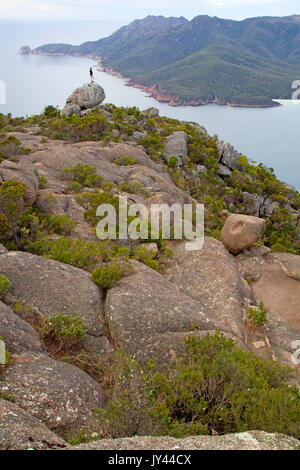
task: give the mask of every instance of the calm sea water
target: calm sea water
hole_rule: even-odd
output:
[[[22,56],[16,53],[21,46],[28,45],[32,48],[48,42],[65,42],[75,44],[88,40],[95,40],[108,35],[122,25],[116,22],[46,22],[25,23],[0,21],[0,80],[5,81],[7,90],[6,105],[0,104],[0,112],[4,113],[11,112],[14,116],[38,113],[48,104],[63,106],[68,95],[77,87],[89,80],[88,68],[96,62],[86,58],[64,57]],[[280,179],[294,185],[300,190],[300,156],[299,147],[300,125],[300,104],[287,104],[278,108],[252,109],[211,105],[200,107],[178,107],[174,108],[148,97],[142,91],[124,86],[123,80],[95,71],[95,80],[104,87],[108,101],[120,106],[137,106],[142,109],[151,106],[155,106],[160,109],[161,114],[182,120],[195,121],[205,126],[210,134],[218,134],[220,138],[230,142],[240,151],[255,161],[264,163],[272,167]]]

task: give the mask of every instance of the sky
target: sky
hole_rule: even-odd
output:
[[[29,19],[81,19],[120,21],[130,21],[136,18],[142,18],[148,15],[181,16],[191,19],[196,16],[202,14],[224,18],[241,19],[257,16],[286,16],[294,14],[300,14],[300,7],[299,0],[0,0],[0,18]]]

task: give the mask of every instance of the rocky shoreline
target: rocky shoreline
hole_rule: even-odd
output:
[[[266,104],[250,105],[242,103],[232,103],[218,98],[204,99],[185,100],[180,97],[181,96],[169,94],[162,89],[158,83],[151,86],[147,86],[136,83],[131,78],[124,76],[121,72],[117,71],[112,68],[103,66],[101,57],[89,54],[88,55],[56,53],[44,53],[38,50],[32,50],[31,54],[37,55],[58,56],[64,56],[69,55],[77,57],[87,57],[98,61],[98,70],[100,71],[116,77],[125,81],[125,86],[135,88],[148,93],[148,97],[153,98],[159,102],[166,103],[170,106],[174,107],[185,106],[202,106],[212,104],[234,107],[253,108],[269,108],[281,106],[281,104],[276,102],[272,104]]]

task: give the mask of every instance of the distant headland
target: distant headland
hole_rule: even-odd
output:
[[[77,46],[66,44],[48,44],[32,50],[31,54],[88,57],[100,60],[102,71],[127,79],[127,85],[143,89],[159,101],[167,102],[172,106],[196,106],[212,103],[231,106],[252,107],[268,107],[281,106],[272,98],[291,99],[291,84],[300,77],[300,46],[297,38],[300,34],[300,16],[251,18],[241,21],[226,20],[205,15],[196,17],[190,21],[184,18],[166,18],[162,16],[149,16],[121,28],[109,37],[87,42]]]

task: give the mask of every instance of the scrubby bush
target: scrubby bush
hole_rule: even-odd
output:
[[[77,202],[87,209],[84,214],[85,219],[90,225],[95,227],[101,218],[95,215],[98,207],[103,204],[110,204],[115,208],[117,216],[119,212],[119,197],[111,193],[112,185],[109,183],[103,182],[102,185],[103,191],[98,193],[97,189],[94,193],[81,193],[76,199]]]
[[[110,391],[111,399],[105,409],[96,409],[95,413],[99,420],[99,437],[103,438],[108,437],[112,438],[125,437],[140,435],[163,434],[164,426],[164,416],[165,410],[160,405],[156,397],[154,375],[152,371],[152,365],[144,372],[137,362],[128,356],[123,351],[118,351],[114,356],[111,366],[113,377],[113,385]]]
[[[44,189],[46,186],[48,182],[46,178],[46,177],[43,176],[39,174],[40,173],[36,170],[35,169],[34,174],[38,177],[39,185],[39,189]]]
[[[296,254],[300,254],[300,228],[296,226],[293,216],[286,208],[281,207],[274,210],[273,214],[271,216],[267,221],[267,227],[263,237],[264,243],[271,248],[273,252],[290,252]]]
[[[107,122],[105,117],[100,115],[95,110],[82,117],[73,114],[71,117],[63,116],[56,116],[51,118],[46,116],[43,117],[46,118],[39,123],[43,135],[52,139],[66,140],[70,142],[76,142],[92,140],[96,141],[103,139],[103,133],[111,127]]]
[[[122,191],[127,192],[127,193],[140,195],[144,197],[148,197],[149,195],[147,191],[142,184],[138,181],[124,181],[119,184],[118,190]]]
[[[258,306],[259,307],[253,307],[249,308],[247,314],[249,321],[257,326],[264,326],[267,322],[268,321],[267,317],[268,311],[264,306],[263,302],[260,302]]]
[[[82,186],[86,186],[90,187],[101,183],[102,179],[100,175],[97,174],[97,168],[93,166],[86,164],[82,164],[78,163],[75,167],[71,168],[64,168],[64,175],[65,179],[77,182]]]
[[[18,225],[19,219],[23,209],[23,197],[25,193],[26,189],[26,185],[17,181],[9,180],[0,185],[0,213],[2,213],[2,222],[6,227],[10,227],[11,231],[10,235],[14,235],[16,231]]]
[[[45,321],[45,325],[40,331],[44,341],[51,347],[55,347],[57,353],[80,344],[87,331],[87,327],[82,319],[77,316],[71,316],[60,313],[54,316],[50,319]]]
[[[174,156],[170,158],[168,162],[168,168],[175,168],[178,164],[178,158]]]
[[[57,215],[47,214],[45,222],[45,228],[50,232],[52,231],[58,234],[62,235],[66,235],[70,234],[75,227],[76,226],[76,222],[71,219],[70,217],[61,215]]]
[[[0,137],[0,162],[4,160],[5,159],[11,158],[13,155],[26,154],[31,152],[31,150],[22,146],[20,140],[15,137],[11,135],[7,137],[2,139]]]
[[[63,236],[56,240],[50,240],[49,237],[40,238],[32,242],[28,243],[26,249],[30,252],[40,256],[42,256],[67,264],[90,271],[103,261],[108,262],[116,259],[129,260],[130,249],[122,248],[116,243],[111,242],[108,240],[104,241],[100,241],[96,243],[78,239],[67,238]]]
[[[247,431],[255,429],[270,432],[278,432],[300,438],[300,394],[298,388],[289,384],[290,380],[294,378],[294,372],[289,368],[273,361],[267,361],[237,347],[234,342],[218,332],[212,336],[208,335],[203,339],[190,335],[186,340],[186,356],[177,363],[177,368],[168,374],[157,372],[151,365],[145,371],[133,360],[124,356],[117,356],[117,365],[113,369],[115,375],[111,392],[112,398],[107,408],[98,412],[100,420],[100,429],[104,429],[106,436],[117,437],[151,434],[181,437],[215,432],[222,434]]]
[[[135,247],[133,255],[133,259],[134,259],[146,265],[152,269],[158,271],[160,270],[160,265],[159,260],[154,258],[157,258],[157,253],[154,251],[138,245],[138,246]]]
[[[98,267],[93,271],[92,275],[92,279],[94,283],[103,288],[107,289],[117,282],[122,279],[123,275],[123,269],[118,263],[114,262],[110,262],[106,264],[103,263],[102,266]]]
[[[113,160],[113,164],[114,163],[120,166],[127,166],[134,165],[138,163],[138,161],[131,157],[124,155],[120,157]]]
[[[0,213],[0,239],[3,239],[8,238],[11,233],[11,226],[6,215]]]
[[[82,189],[82,185],[79,182],[75,181],[71,181],[68,185],[68,189],[72,191],[80,191]]]
[[[10,280],[6,278],[7,277],[1,274],[0,275],[0,299],[1,299],[8,293],[9,289],[10,288],[12,284]]]
[[[47,105],[49,106],[46,106],[43,112],[44,116],[46,116],[48,118],[58,117],[60,115],[60,111],[55,107],[51,105]]]

